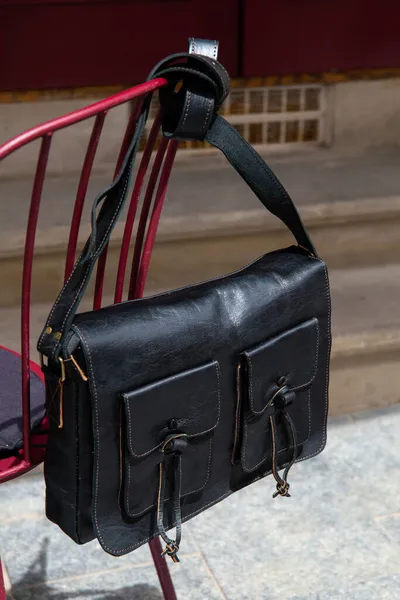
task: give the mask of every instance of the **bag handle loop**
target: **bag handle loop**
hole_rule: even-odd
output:
[[[215,114],[217,109],[229,93],[229,75],[213,56],[202,56],[198,54],[179,53],[160,61],[150,74],[148,80],[158,77],[165,77],[170,83],[160,91],[160,100],[164,113],[163,132],[167,137],[185,139],[204,139],[223,152],[228,160],[268,210],[284,222],[293,234],[298,244],[315,256],[315,250],[296,209],[287,192],[260,156],[225,119]],[[124,203],[139,142],[147,120],[151,98],[150,93],[144,101],[133,138],[118,175],[111,185],[95,198],[91,213],[92,231],[70,275],[51,310],[38,342],[38,351],[55,363],[63,347],[65,335],[69,330],[97,260],[109,239]],[[176,83],[183,81],[180,91],[175,92]],[[201,48],[207,44],[202,39]]]

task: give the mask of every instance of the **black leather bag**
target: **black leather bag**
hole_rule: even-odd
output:
[[[149,100],[145,101],[132,142],[116,181],[94,201],[91,236],[52,309],[38,343],[39,352],[48,359],[45,367],[48,411],[52,422],[45,462],[47,516],[79,544],[97,537],[106,552],[122,556],[160,534],[166,543],[165,552],[176,561],[181,537],[181,524],[245,486],[272,473],[276,481],[275,496],[289,496],[288,472],[294,463],[317,455],[325,447],[328,404],[328,378],[330,347],[330,298],[327,270],[323,260],[319,259],[291,199],[264,161],[216,111],[230,89],[226,72],[215,59],[216,50],[206,44],[200,48],[209,57],[196,54],[196,42],[192,42],[190,54],[174,55],[157,65],[149,77],[165,76],[170,83],[159,96],[164,110],[163,134],[175,138],[204,139],[221,150],[268,210],[281,219],[292,232],[297,244],[268,254],[234,273],[196,285],[142,299],[125,302],[82,314],[75,314],[96,261],[107,242],[122,207],[136,150],[148,114]],[[175,540],[165,532],[176,526]],[[184,83],[175,91],[178,80]]]

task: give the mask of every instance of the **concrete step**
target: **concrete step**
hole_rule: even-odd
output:
[[[292,156],[270,157],[269,162],[291,194],[320,254],[328,263],[332,281],[334,342],[332,355],[331,412],[337,414],[389,405],[400,401],[400,372],[398,368],[400,357],[400,173],[398,167],[398,151],[365,156],[338,156],[329,150]],[[218,156],[179,163],[174,171],[151,263],[146,293],[175,288],[225,274],[243,266],[264,253],[292,243],[292,237],[279,222],[265,211],[233,170]],[[62,283],[65,252],[76,184],[76,177],[49,178],[46,183],[36,242],[37,251],[32,286],[32,347]],[[1,211],[0,228],[0,343],[17,348],[22,259],[30,180],[4,180],[0,183]],[[120,221],[111,240],[105,289],[106,303],[111,303],[123,226]],[[88,201],[110,181],[110,174],[96,174],[87,195]],[[80,240],[80,248],[88,234],[88,210],[86,206]],[[91,308],[89,299],[84,306]]]
[[[385,266],[330,270],[332,298],[333,343],[332,352],[330,391],[330,414],[335,415],[349,413],[392,405],[400,402],[400,264],[391,264]],[[0,309],[0,344],[19,350],[19,309],[14,307]],[[50,309],[50,302],[32,305],[31,344],[32,356],[36,357],[36,341]],[[82,310],[90,309],[90,303],[87,299],[83,304]],[[111,298],[106,298],[105,304],[113,302]]]
[[[224,274],[237,269],[264,253],[293,243],[292,237],[282,224],[264,210],[245,210],[199,213],[166,217],[161,221],[150,269],[148,285],[152,289],[163,289],[174,288]],[[400,195],[386,198],[371,198],[300,205],[300,213],[321,257],[325,259],[330,268],[351,268],[400,262]],[[62,225],[55,226],[37,231],[32,293],[32,302],[50,301],[56,297],[62,285],[66,245],[68,238],[68,228]],[[24,231],[3,231],[0,241],[0,306],[9,306],[19,301],[20,296],[24,238]],[[111,295],[115,284],[115,276],[123,230],[123,223],[118,223],[110,244],[105,290],[106,295]],[[81,233],[80,248],[89,233],[88,225],[83,225]]]
[[[173,172],[150,270],[149,285],[153,290],[180,286],[235,270],[263,253],[292,243],[292,238],[283,226],[262,207],[257,199],[222,156],[214,155],[180,160]],[[331,268],[377,265],[400,261],[400,183],[399,156],[397,150],[364,155],[340,155],[331,150],[320,150],[282,156],[274,155],[268,157],[268,161],[293,197],[319,252]],[[55,297],[62,283],[64,257],[78,177],[71,174],[60,177],[49,177],[45,183],[37,233],[37,255],[33,280],[32,299],[36,302],[51,300]],[[17,180],[4,177],[0,181],[0,305],[14,305],[20,295],[24,234],[29,206],[31,179],[23,178]],[[81,235],[81,247],[88,234],[89,210],[92,200],[110,181],[112,174],[95,172],[88,190]],[[106,284],[106,294],[112,294],[123,226],[120,221],[111,242],[109,267]]]

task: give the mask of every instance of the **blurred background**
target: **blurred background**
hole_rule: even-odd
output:
[[[333,338],[330,393],[330,415],[354,423],[358,415],[395,406],[400,402],[400,8],[395,0],[288,0],[277,2],[257,0],[0,0],[0,143],[37,124],[72,111],[143,81],[155,63],[169,53],[186,51],[188,36],[219,39],[219,58],[232,76],[232,92],[220,112],[257,148],[289,191],[321,256],[328,264],[332,288]],[[231,272],[264,253],[291,243],[290,234],[263,208],[220,154],[200,141],[180,143],[147,279],[146,295]],[[93,123],[91,119],[54,135],[48,164],[36,240],[38,250],[32,281],[32,353],[39,332],[62,283],[69,225],[81,169]],[[0,165],[0,344],[19,349],[19,309],[24,238],[39,144],[34,143],[11,156]],[[95,195],[111,182],[119,149],[133,107],[128,103],[108,113],[86,196],[80,245],[88,229],[88,209]],[[118,226],[110,245],[104,292],[104,304],[112,302],[123,225]],[[387,598],[381,593],[369,596],[365,591],[328,598]],[[272,598],[276,596],[239,593],[228,598]],[[15,573],[15,581],[28,585],[23,570]],[[388,597],[400,598],[398,586]],[[282,588],[280,597],[295,598]],[[385,512],[400,510],[394,502]],[[153,119],[157,108],[155,99],[151,115]],[[203,598],[215,597],[207,590]],[[147,598],[144,590],[136,598]]]
[[[269,162],[294,199],[320,253],[330,266],[334,303],[334,345],[331,410],[336,413],[398,402],[400,393],[393,382],[398,376],[396,365],[400,349],[400,234],[400,179],[399,160],[400,120],[400,11],[392,0],[368,1],[359,0],[266,2],[262,0],[112,0],[0,0],[0,38],[2,63],[0,75],[0,143],[30,127],[83,106],[144,80],[154,64],[166,54],[187,49],[188,35],[220,40],[219,58],[232,76],[232,92],[221,111]],[[201,142],[183,142],[180,147],[154,251],[146,293],[175,287],[234,270],[261,254],[290,242],[290,235],[261,206],[220,154]],[[37,308],[40,323],[62,284],[62,263],[77,185],[93,122],[89,120],[54,135],[48,166],[36,241],[40,248],[33,279],[33,302],[44,304],[43,313]],[[19,302],[22,250],[38,144],[32,144],[3,161],[0,167],[0,290],[2,342],[10,344],[16,334],[7,309]],[[111,111],[106,119],[87,195],[86,211],[95,195],[111,181],[118,151],[131,108],[126,104]],[[120,239],[118,231],[111,245],[106,295],[112,294]]]

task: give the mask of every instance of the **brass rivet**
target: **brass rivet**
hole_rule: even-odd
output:
[[[62,336],[62,333],[60,332],[56,332],[54,335],[54,336],[56,340],[60,340]]]
[[[52,333],[52,326],[51,328],[50,326],[46,328],[45,333],[49,335],[50,334]]]

